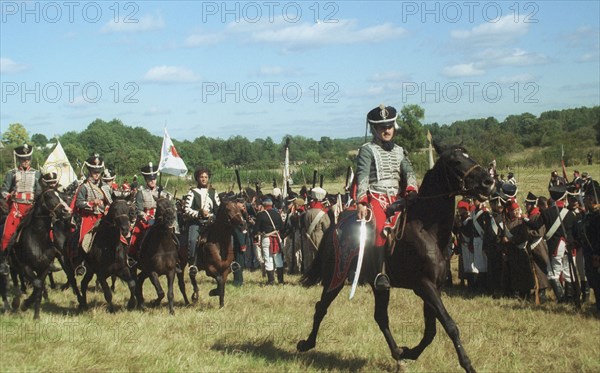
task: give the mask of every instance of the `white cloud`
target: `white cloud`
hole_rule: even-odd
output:
[[[171,113],[171,110],[167,109],[163,109],[153,106],[149,108],[142,114],[145,116],[157,116],[166,115]]]
[[[29,68],[27,65],[21,64],[18,63],[9,58],[0,58],[0,73],[5,74],[12,74],[21,72],[26,70]]]
[[[399,82],[404,81],[408,79],[408,75],[395,71],[387,71],[385,72],[380,72],[373,74],[371,78],[368,80],[375,82]]]
[[[533,82],[537,81],[537,79],[534,75],[525,73],[521,74],[518,74],[510,76],[505,76],[501,77],[496,81],[500,84],[504,84],[508,85],[516,83],[524,83]]]
[[[528,33],[530,23],[526,22],[525,16],[515,20],[514,15],[511,14],[500,17],[497,22],[487,22],[480,25],[476,26],[469,30],[455,30],[451,31],[451,37],[456,40],[465,42],[471,45],[482,46],[491,46],[504,45],[511,42]]]
[[[184,67],[170,66],[158,66],[150,69],[146,73],[143,77],[144,81],[158,83],[189,83],[194,82],[199,80],[199,78],[193,71],[189,69]]]
[[[467,77],[483,75],[486,71],[476,67],[474,63],[465,63],[463,64],[459,64],[447,67],[443,69],[443,74],[448,77]]]
[[[487,49],[475,55],[481,66],[489,67],[494,66],[525,66],[549,63],[549,59],[546,55],[539,53],[528,52],[519,48],[516,48],[511,50],[507,49]]]
[[[196,33],[187,37],[184,43],[185,47],[197,47],[217,44],[226,37],[222,34],[213,33],[205,34],[200,33]]]
[[[591,51],[593,52],[586,53],[580,56],[576,61],[577,62],[596,62],[600,60],[600,53],[597,51]]]
[[[102,33],[110,33],[133,32],[144,32],[164,29],[165,24],[161,15],[144,15],[138,19],[135,16],[130,19],[121,19],[116,23],[113,18],[103,26],[101,30]]]

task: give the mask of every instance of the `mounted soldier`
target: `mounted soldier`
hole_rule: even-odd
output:
[[[147,185],[138,187],[135,197],[135,207],[137,220],[132,232],[132,236],[130,241],[129,254],[134,260],[129,262],[132,266],[139,256],[139,250],[142,240],[147,229],[154,224],[157,202],[158,198],[165,198],[172,199],[171,194],[161,188],[157,183],[158,167],[151,162],[140,169]]]
[[[368,113],[366,119],[373,137],[371,141],[361,146],[357,158],[356,180],[357,184],[358,220],[375,219],[375,246],[376,258],[372,264],[377,267],[378,274],[375,279],[375,287],[379,290],[390,289],[389,277],[384,273],[383,266],[386,254],[385,250],[386,238],[383,227],[389,227],[389,231],[394,225],[396,215],[390,211],[393,219],[388,221],[387,215],[388,208],[395,211],[395,206],[403,201],[394,204],[401,197],[406,197],[410,202],[417,199],[417,182],[415,173],[406,151],[400,146],[394,143],[393,138],[399,128],[397,121],[398,114],[395,108],[383,104]]]
[[[13,151],[16,167],[6,173],[4,181],[1,188],[2,197],[8,202],[9,212],[5,221],[0,250],[0,272],[4,272],[8,273],[8,265],[6,261],[7,249],[12,238],[22,218],[31,208],[35,197],[41,193],[41,188],[39,181],[41,173],[37,170],[30,167],[33,150],[28,144],[24,145],[17,147]]]
[[[190,266],[190,276],[195,276],[198,271],[196,264],[196,249],[200,238],[205,237],[208,227],[215,217],[220,201],[215,189],[211,188],[209,183],[210,177],[210,170],[199,166],[194,172],[194,178],[197,182],[197,186],[188,192],[185,199],[185,213],[189,219],[188,228],[188,263]]]
[[[118,184],[114,183],[116,175],[108,169],[104,169],[102,175],[102,179],[101,188],[109,201],[109,205],[114,199],[114,193],[118,188]]]

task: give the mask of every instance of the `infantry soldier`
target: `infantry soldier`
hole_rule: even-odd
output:
[[[274,270],[277,269],[277,279],[280,284],[284,284],[284,265],[282,251],[281,232],[283,229],[283,221],[279,213],[273,207],[273,201],[266,197],[262,202],[264,209],[257,214],[256,221],[256,230],[260,232],[261,238],[260,242],[261,246],[265,269],[267,274],[267,284],[270,285],[274,284]]]
[[[220,202],[219,198],[215,190],[209,187],[210,172],[207,168],[198,167],[194,173],[194,177],[197,183],[196,187],[190,189],[185,198],[185,213],[190,219],[188,227],[188,263],[190,267],[189,271],[191,276],[195,276],[198,271],[196,264],[196,250],[199,239],[205,235],[208,227],[215,215]]]
[[[529,230],[529,247],[530,253],[539,291],[539,296],[542,303],[546,301],[546,290],[549,286],[548,277],[548,268],[549,264],[548,249],[544,236],[546,232],[545,227],[543,226],[536,230]],[[529,192],[525,200],[525,204],[528,218],[534,220],[541,218],[541,210],[547,208],[546,197],[536,197],[533,193]]]
[[[555,205],[546,209],[541,211],[540,219],[532,220],[524,220],[530,229],[538,229],[545,225],[546,231],[545,236],[548,246],[550,258],[550,264],[548,274],[549,282],[555,293],[557,300],[561,302],[573,297],[573,286],[571,277],[571,273],[566,255],[571,255],[570,250],[573,244],[573,239],[572,234],[576,219],[575,214],[566,208],[565,204],[566,192],[566,187],[564,185],[553,187],[549,189],[550,195]],[[564,292],[559,280],[561,272],[565,280],[565,290]]]
[[[472,225],[472,246],[473,250],[472,255],[472,261],[470,270],[473,274],[473,281],[475,288],[474,290],[484,292],[487,288],[487,274],[488,270],[487,265],[487,257],[483,247],[487,228],[492,218],[484,202],[474,199],[474,208],[471,212],[470,216]]]
[[[372,212],[376,227],[375,234],[374,260],[371,264],[373,273],[378,273],[373,284],[377,290],[390,289],[389,278],[385,274],[383,268],[385,257],[385,249],[386,237],[383,233],[387,218],[385,210],[402,196],[406,196],[410,202],[417,198],[417,183],[415,174],[407,153],[402,147],[394,143],[393,138],[399,127],[397,121],[397,112],[394,107],[382,105],[371,110],[367,115],[367,122],[373,136],[372,141],[361,146],[357,159],[357,168],[356,173],[357,185],[358,219],[368,219],[368,206]]]
[[[549,188],[556,186],[566,185],[566,181],[565,178],[558,175],[557,171],[552,171],[551,173],[551,177],[549,182],[548,187]]]
[[[325,232],[330,225],[331,221],[327,213],[327,210],[323,204],[323,200],[325,199],[327,192],[322,188],[316,187],[311,189],[311,196],[312,200],[303,218],[306,231],[306,235],[308,244],[303,254],[303,263],[305,271],[306,271],[310,268],[318,250],[320,244]]]
[[[7,271],[6,262],[6,257],[8,245],[22,218],[32,206],[35,197],[41,193],[41,188],[39,182],[41,172],[30,167],[33,150],[29,145],[25,144],[14,149],[15,163],[19,163],[17,167],[7,172],[1,189],[2,197],[7,200],[9,208],[9,212],[5,221],[0,250],[0,265],[3,271]]]
[[[522,222],[522,212],[520,207],[516,202],[512,201],[507,203],[505,210],[503,221],[501,225],[502,230],[501,232],[502,236],[501,240],[507,259],[507,265],[505,275],[505,290],[509,290],[510,294],[516,292],[521,299],[527,299],[533,286],[534,281],[529,258],[527,251],[528,235],[527,227]]]

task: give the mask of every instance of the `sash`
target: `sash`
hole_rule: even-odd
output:
[[[553,236],[561,225],[562,219],[563,221],[565,217],[568,212],[568,209],[564,208],[560,211],[559,215],[554,222],[551,227],[546,233],[544,237],[548,240]]]
[[[326,213],[322,210],[320,210],[315,217],[308,228],[306,233],[309,235],[313,232],[317,225],[325,214]]]
[[[484,234],[483,228],[480,225],[477,219],[480,217],[483,212],[483,210],[480,210],[475,213],[472,219],[473,223],[473,225],[479,236],[483,238]]]

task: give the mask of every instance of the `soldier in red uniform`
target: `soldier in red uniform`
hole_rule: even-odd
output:
[[[17,167],[7,172],[1,188],[2,197],[7,200],[9,208],[9,212],[5,222],[1,243],[0,252],[0,271],[4,272],[8,271],[6,260],[7,250],[10,241],[16,231],[19,224],[22,218],[32,206],[35,197],[41,193],[41,188],[39,181],[41,175],[40,171],[34,169],[30,166],[33,150],[29,145],[25,144],[14,149],[14,155]]]

